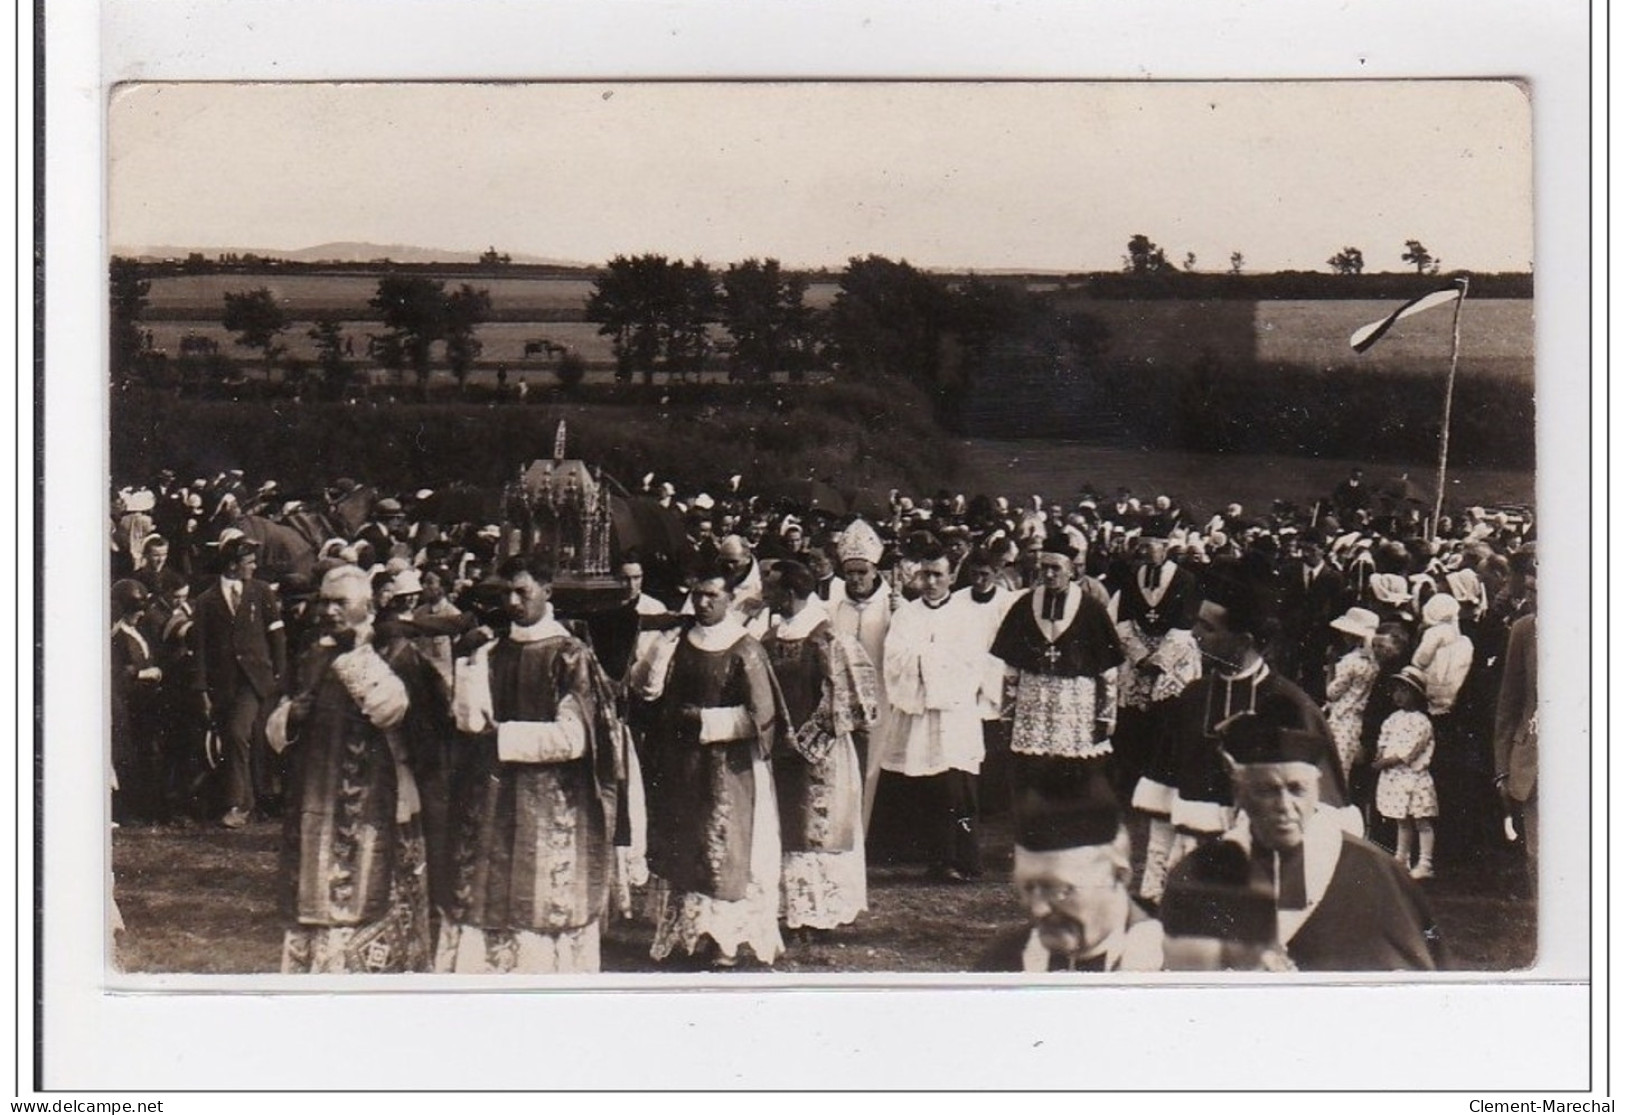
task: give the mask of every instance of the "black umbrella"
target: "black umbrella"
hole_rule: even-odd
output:
[[[873,521],[889,519],[893,511],[890,494],[870,488],[860,488],[848,492],[848,513]]]
[[[417,511],[420,518],[441,526],[451,526],[461,523],[486,524],[499,522],[502,516],[502,497],[499,491],[467,484],[456,483],[434,490],[430,496],[418,502]]]
[[[676,600],[680,592],[683,567],[690,550],[684,522],[678,513],[650,498],[621,496],[610,493],[612,541],[616,554],[621,557],[634,550],[638,552],[645,575],[645,591],[669,602]]]
[[[1428,495],[1405,474],[1394,478],[1378,488],[1378,495],[1393,504],[1410,503],[1425,505],[1430,501]]]
[[[675,560],[687,549],[687,536],[683,521],[676,512],[651,499],[639,497],[626,497],[610,494],[610,503],[612,526],[612,539],[616,552],[623,553],[635,549],[647,559],[664,558]]]

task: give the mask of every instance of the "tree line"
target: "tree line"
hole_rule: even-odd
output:
[[[483,347],[476,330],[491,314],[489,290],[463,283],[448,292],[444,282],[420,275],[385,275],[367,305],[385,329],[366,336],[365,353],[375,364],[402,377],[410,370],[421,394],[425,394],[434,363],[434,347],[437,343],[460,386],[464,384]],[[224,293],[221,322],[237,345],[257,353],[267,378],[279,364],[287,378],[305,384],[306,380],[338,399],[347,393],[357,370],[354,339],[344,332],[345,319],[331,314],[318,315],[306,332],[318,351],[314,368],[290,356],[283,338],[293,323],[268,287]],[[115,257],[111,269],[111,370],[115,384],[155,378],[160,365],[139,324],[151,287],[139,264]],[[232,360],[211,355],[207,360],[214,374],[230,379],[236,370]]]
[[[1145,276],[1165,273],[1173,269],[1165,249],[1144,233],[1136,233],[1128,242],[1121,269],[1127,274]],[[1413,238],[1405,241],[1404,252],[1397,257],[1419,274],[1439,274],[1442,263],[1422,242]],[[1360,275],[1365,269],[1364,252],[1358,247],[1344,246],[1325,262],[1332,273],[1342,275]],[[1227,274],[1238,275],[1243,273],[1245,258],[1241,251],[1233,251],[1229,257]],[[1186,252],[1180,265],[1182,271],[1189,273],[1197,271],[1197,256],[1191,252]]]
[[[835,277],[836,293],[827,309],[808,306],[806,277],[786,271],[777,259],[749,259],[717,272],[704,262],[648,254],[616,257],[598,274],[585,314],[612,343],[618,380],[652,382],[660,372],[675,379],[691,376],[719,356],[733,381],[762,382],[781,372],[793,383],[815,370],[862,379],[893,376],[918,386],[933,400],[939,422],[957,429],[973,372],[994,358],[1078,367],[1098,355],[1107,337],[1104,325],[1083,310],[1058,308],[1044,295],[1027,290],[1025,281],[943,277],[883,256],[852,257]]]
[[[1127,241],[1121,272],[1059,281],[1059,291],[1029,291],[1025,278],[944,277],[880,255],[851,258],[833,278],[837,293],[826,309],[807,304],[808,274],[785,269],[777,259],[749,259],[723,267],[651,253],[613,258],[595,273],[584,314],[611,343],[619,383],[689,380],[721,365],[735,382],[764,382],[779,372],[795,383],[816,372],[868,377],[887,374],[914,383],[934,400],[940,420],[957,429],[973,373],[1087,372],[1105,347],[1106,328],[1086,310],[1088,298],[1243,297],[1412,297],[1417,276],[1438,275],[1441,263],[1419,240],[1408,240],[1400,257],[1416,274],[1368,275],[1362,249],[1344,245],[1326,263],[1333,273],[1244,274],[1242,253],[1232,252],[1227,273],[1199,273],[1192,253],[1176,268],[1164,248],[1140,232]],[[403,380],[409,372],[426,398],[437,345],[461,389],[482,351],[477,328],[493,316],[489,290],[464,282],[448,290],[446,282],[423,273],[394,271],[381,276],[367,308],[384,329],[365,338],[364,356]],[[319,316],[306,331],[318,350],[314,368],[288,357],[283,337],[292,324],[268,287],[225,293],[221,321],[239,346],[258,353],[267,374],[280,362],[287,379],[309,379],[334,397],[344,397],[357,372],[354,341],[337,315]],[[148,298],[150,266],[115,257],[112,266],[112,351],[115,382],[141,378],[145,354],[139,322]],[[1486,276],[1485,296],[1528,296],[1529,275]],[[562,351],[553,370],[566,390],[579,386],[586,369],[579,355]],[[508,258],[492,246],[481,261],[503,267]],[[233,361],[215,357],[220,375],[236,374]]]
[[[584,313],[612,343],[617,381],[686,380],[721,363],[735,382],[767,382],[778,372],[797,383],[816,371],[862,378],[893,375],[918,386],[933,400],[939,419],[954,427],[974,368],[998,353],[1002,360],[1087,361],[1105,342],[1105,328],[1083,311],[1057,309],[1018,280],[947,279],[883,256],[854,257],[836,277],[837,293],[828,309],[807,304],[808,279],[771,259],[748,259],[719,271],[704,262],[646,254],[616,257],[596,274]],[[461,387],[483,349],[476,328],[491,316],[490,291],[464,283],[449,291],[444,282],[423,275],[393,274],[382,276],[367,307],[384,328],[366,337],[365,356],[402,379],[409,371],[425,396],[437,345]],[[267,375],[280,364],[287,379],[311,379],[333,397],[343,397],[355,375],[354,344],[337,316],[319,316],[307,331],[318,351],[314,369],[288,356],[284,338],[292,323],[267,286],[224,294],[221,321],[239,346],[256,353]],[[113,374],[117,383],[143,378],[143,342],[139,322],[151,286],[139,264],[115,258],[112,270]],[[553,371],[566,388],[579,384],[585,369],[578,356],[565,352]],[[212,358],[230,374],[232,361]]]

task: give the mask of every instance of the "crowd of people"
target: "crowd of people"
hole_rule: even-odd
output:
[[[1370,492],[1359,469],[1320,502],[1191,518],[1170,498],[1082,492],[1069,502],[899,493],[865,515],[746,494],[734,477],[721,497],[643,482],[688,532],[678,554],[618,551],[619,597],[571,615],[554,609],[555,554],[518,550],[503,523],[438,521],[429,491],[369,496],[361,519],[332,515],[307,571],[283,567],[244,526],[327,510],[365,490],[348,479],[308,501],[229,472],[183,484],[170,472],[115,494],[111,526],[113,823],[209,823],[239,830],[258,817],[283,819],[284,971],[596,972],[603,928],[614,917],[652,921],[651,962],[676,966],[772,965],[797,938],[838,933],[865,914],[870,865],[915,863],[944,885],[983,877],[982,818],[1008,812],[1016,837],[1013,882],[1028,915],[982,957],[986,970],[1392,970],[1446,967],[1450,957],[1428,908],[1428,879],[1475,870],[1520,841],[1533,879],[1538,848],[1534,529],[1530,515],[1474,509],[1429,523],[1418,501]]]

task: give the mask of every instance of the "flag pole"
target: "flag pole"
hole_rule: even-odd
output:
[[[1454,280],[1461,286],[1461,293],[1456,302],[1453,318],[1451,358],[1445,397],[1441,430],[1435,501],[1429,532],[1430,536],[1436,537],[1445,494],[1451,416],[1454,386],[1459,358],[1461,309],[1468,292],[1469,280],[1467,276],[1461,276]]]

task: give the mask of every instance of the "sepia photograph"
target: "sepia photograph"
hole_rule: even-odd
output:
[[[1251,984],[1321,975],[1505,977],[1538,964],[1544,945],[1538,742],[1534,138],[1530,88],[1516,80],[1171,82],[130,82],[111,89],[106,124],[108,738],[106,792],[109,984],[166,976],[264,976],[266,989],[298,988],[298,976],[506,976],[525,987],[652,974],[711,989],[739,980],[1010,973],[1054,984],[1224,972]]]
[[[1518,1100],[1607,1096],[1607,794],[1604,542],[1606,415],[1598,114],[1586,96],[1605,70],[1582,5],[1470,0],[1148,5],[1112,0],[788,0],[776,5],[550,0],[52,0],[17,68],[37,114],[17,188],[34,188],[33,331],[19,329],[19,465],[31,434],[33,492],[19,491],[17,539],[33,536],[34,604],[15,609],[34,699],[19,698],[16,780],[18,1094],[68,1090],[133,1111],[345,1105],[416,1090],[517,1108],[538,1091],[844,1092],[857,1107],[892,1092],[1074,1091],[1187,1094],[1219,1109],[1377,1092],[1491,1112]]]

